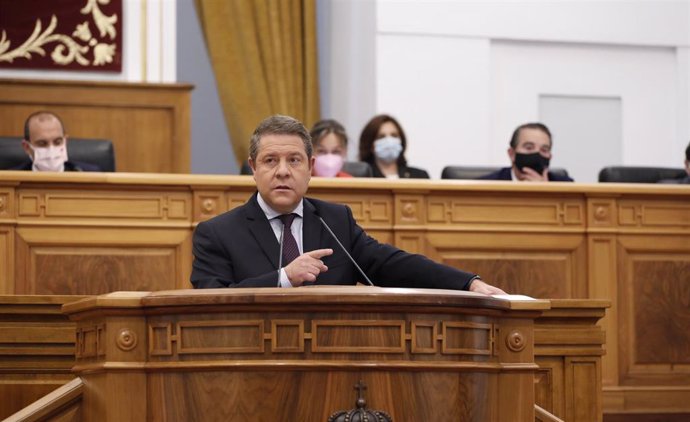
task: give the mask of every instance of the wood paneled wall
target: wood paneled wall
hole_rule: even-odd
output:
[[[591,298],[611,300],[612,306],[601,324],[608,334],[602,368],[604,412],[690,412],[690,344],[688,299],[690,286],[690,188],[685,186],[550,184],[444,181],[313,180],[309,195],[347,204],[367,232],[383,241],[483,275],[487,280],[513,292],[548,298]],[[243,203],[255,191],[252,177],[129,174],[57,175],[4,172],[0,184],[0,292],[7,294],[98,294],[118,290],[152,290],[190,288],[191,233],[196,223]]]
[[[75,326],[61,311],[62,304],[78,300],[83,297],[77,296],[0,296],[0,420],[5,418],[44,396],[74,378],[71,369],[74,364]]]
[[[117,171],[130,172],[174,173],[190,173],[190,107],[192,86],[187,84],[158,84],[70,81],[50,81],[11,79],[0,79],[0,136],[23,136],[23,125],[28,115],[39,110],[49,110],[58,114],[64,122],[68,136],[76,138],[95,138],[112,140],[115,150]]]

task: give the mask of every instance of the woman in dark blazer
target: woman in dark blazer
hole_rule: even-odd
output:
[[[405,134],[400,125],[394,118],[388,115],[382,114],[371,119],[364,128],[360,136],[359,149],[359,160],[369,163],[372,168],[374,177],[399,178],[430,178],[425,170],[408,166],[404,155],[407,145]]]

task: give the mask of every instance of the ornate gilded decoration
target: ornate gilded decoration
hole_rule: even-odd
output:
[[[15,48],[11,48],[13,42],[7,31],[13,32],[15,39],[23,28],[27,28],[27,9],[35,5],[29,2],[22,8],[16,4],[12,5],[4,19],[0,23],[7,27],[0,27],[0,65],[5,63],[4,67],[11,63],[21,67],[59,67],[77,68],[107,67],[111,70],[119,70],[121,66],[120,52],[121,38],[116,25],[120,19],[121,9],[121,0],[87,0],[74,0],[84,6],[79,9],[57,10],[50,16],[48,25],[44,29],[41,17],[36,18],[31,35]],[[71,25],[74,20],[82,21],[74,24],[74,29],[71,33],[64,29],[58,29],[58,25]],[[113,1],[115,13],[108,15],[100,9],[109,5]],[[50,45],[55,45],[49,56],[51,63],[33,56],[47,57],[46,51]],[[10,29],[16,16],[18,23]],[[90,27],[91,23],[95,26],[94,31]],[[19,63],[14,62],[19,59]]]

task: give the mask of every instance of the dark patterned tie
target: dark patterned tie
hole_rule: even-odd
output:
[[[294,220],[297,215],[293,213],[291,214],[284,214],[277,217],[283,222],[283,266],[284,266],[290,263],[300,255],[296,240],[291,231],[291,226]]]

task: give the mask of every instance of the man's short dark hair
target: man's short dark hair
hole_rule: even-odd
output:
[[[550,132],[547,126],[541,123],[537,122],[528,123],[518,126],[514,131],[511,138],[510,143],[510,147],[514,149],[517,147],[518,141],[519,132],[523,129],[535,129],[540,130],[548,135],[550,143],[552,144],[552,137]]]
[[[311,159],[313,152],[311,138],[309,132],[301,122],[293,117],[281,115],[273,115],[263,120],[257,127],[251,137],[250,142],[249,155],[252,161],[256,161],[259,149],[260,138],[266,135],[292,135],[297,136],[303,141],[307,157]]]
[[[50,117],[57,119],[61,126],[63,135],[65,134],[65,127],[63,122],[59,116],[52,112],[43,110],[39,111],[33,113],[29,115],[25,121],[24,126],[24,139],[31,142],[30,135],[30,124],[32,120],[37,119],[42,120],[43,118]]]
[[[689,143],[685,150],[685,156],[687,161],[690,161],[690,143]]]

